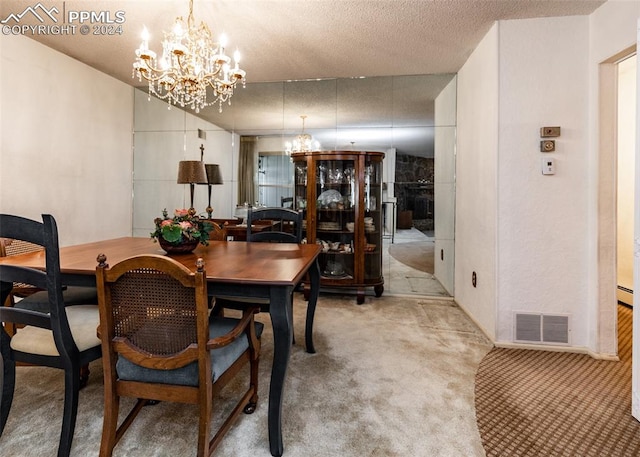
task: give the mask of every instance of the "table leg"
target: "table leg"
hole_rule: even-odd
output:
[[[283,448],[281,420],[284,382],[292,344],[292,317],[291,313],[292,287],[272,287],[270,294],[270,312],[272,324],[274,341],[274,350],[269,397],[268,424],[270,448],[272,456],[282,456]]]
[[[307,310],[305,334],[305,339],[306,349],[308,353],[315,353],[316,351],[313,342],[313,325],[317,301],[319,296],[320,280],[320,272],[318,260],[317,259],[309,269],[310,283],[310,292]]]

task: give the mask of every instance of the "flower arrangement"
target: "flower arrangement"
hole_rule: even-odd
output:
[[[172,218],[169,217],[166,208],[162,213],[163,218],[157,218],[154,220],[155,226],[155,231],[151,233],[151,237],[155,241],[163,240],[172,245],[181,245],[187,243],[192,243],[205,245],[209,245],[209,234],[214,226],[209,222],[201,219],[197,216],[190,215],[187,209],[176,209]]]

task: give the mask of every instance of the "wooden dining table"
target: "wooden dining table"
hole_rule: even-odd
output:
[[[310,289],[305,336],[307,352],[315,352],[312,336],[313,321],[320,285],[320,272],[317,259],[321,249],[317,244],[260,243],[213,241],[207,246],[199,246],[191,253],[169,255],[189,269],[195,270],[196,259],[201,258],[205,261],[209,296],[244,297],[268,299],[274,339],[274,349],[269,396],[268,423],[270,450],[272,455],[281,456],[284,450],[282,435],[282,406],[285,378],[293,339],[292,324],[292,292],[297,285],[308,278]],[[168,255],[149,238],[124,237],[60,248],[60,263],[64,285],[95,286],[95,274],[98,254],[105,254],[107,263],[114,264],[129,257],[144,254]],[[43,269],[45,264],[43,252],[30,253],[0,258],[0,262]]]

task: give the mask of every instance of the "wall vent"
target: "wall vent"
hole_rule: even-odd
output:
[[[560,344],[569,344],[569,315],[554,315],[523,313],[515,313],[514,325],[515,327],[515,341],[533,343]]]

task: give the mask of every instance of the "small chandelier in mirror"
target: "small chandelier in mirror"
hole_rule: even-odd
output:
[[[142,36],[143,40],[136,52],[137,57],[133,65],[133,77],[138,76],[138,81],[148,80],[149,94],[182,107],[188,106],[197,113],[205,107],[218,103],[220,112],[222,112],[222,104],[230,101],[237,83],[241,81],[244,88],[246,72],[239,68],[240,56],[238,50],[234,55],[235,66],[231,67],[231,59],[225,54],[226,38],[224,34],[217,43],[213,41],[211,31],[203,21],[196,27],[193,16],[193,0],[189,1],[189,15],[186,21],[181,17],[176,18],[173,30],[164,33],[162,58],[156,59],[156,53],[149,48],[149,34],[145,26]],[[214,97],[207,101],[207,89]]]
[[[318,141],[314,140],[312,136],[304,132],[305,126],[305,119],[308,117],[305,115],[301,115],[302,123],[302,130],[301,134],[297,135],[293,142],[285,142],[285,151],[288,156],[293,152],[305,152],[316,151],[320,150],[320,144]]]

